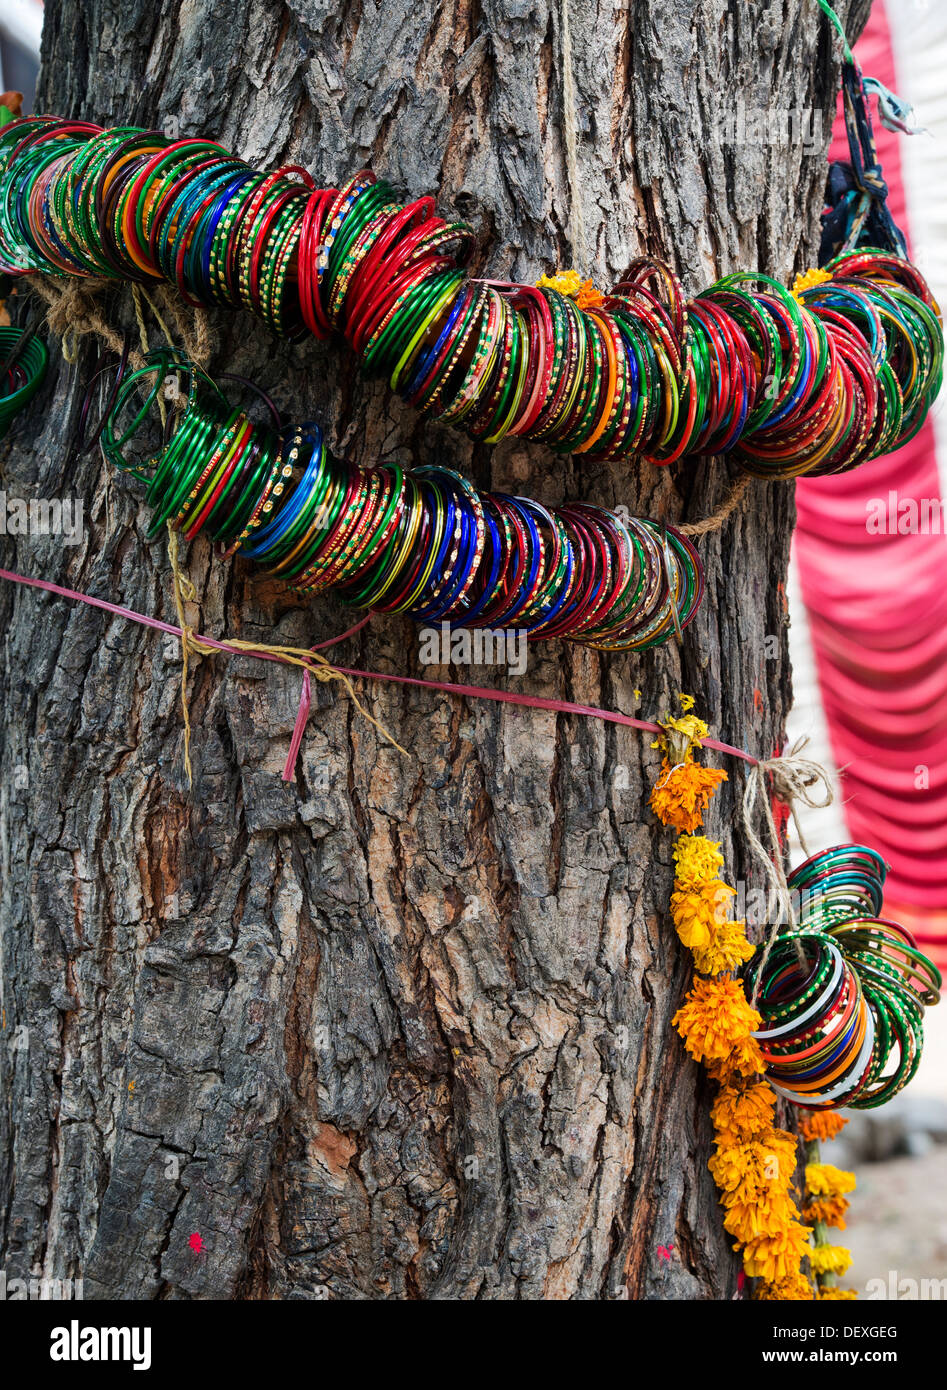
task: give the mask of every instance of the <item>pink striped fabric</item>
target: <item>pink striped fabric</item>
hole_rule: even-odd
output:
[[[851,838],[879,849],[889,864],[885,911],[910,926],[929,952],[947,959],[947,537],[942,532],[923,534],[924,504],[934,503],[934,517],[940,516],[940,491],[934,430],[929,419],[914,440],[897,452],[840,477],[797,483],[798,528],[794,543],[833,754],[843,773],[844,810]],[[855,51],[864,71],[908,99],[899,88],[884,3],[875,0],[869,24]],[[876,122],[876,141],[889,189],[889,208],[911,242],[898,140]],[[841,118],[837,118],[831,157],[848,159]],[[911,524],[913,500],[921,531],[901,534]],[[893,509],[894,534],[876,532],[871,525],[886,526]]]

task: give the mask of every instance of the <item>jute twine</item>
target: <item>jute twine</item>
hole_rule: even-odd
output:
[[[172,570],[174,599],[182,640],[181,700],[184,724],[184,763],[189,785],[193,785],[190,751],[191,731],[188,694],[189,655],[214,655],[218,649],[205,642],[186,619],[185,602],[197,602],[197,595],[192,582],[181,570],[179,560],[179,534],[169,526],[168,552]],[[319,653],[307,648],[227,638],[227,646],[250,654],[267,653],[277,657],[284,663],[300,667],[321,683],[339,682],[358,711],[385,739],[407,757],[407,752],[380,722],[369,713],[360,701],[348,676],[334,667]]]
[[[71,365],[76,364],[81,337],[95,335],[118,356],[125,345],[122,336],[103,318],[97,297],[114,286],[114,281],[98,278],[73,278],[62,280],[42,275],[29,276],[27,287],[37,293],[47,304],[46,320],[51,332],[60,339],[64,359]],[[141,284],[132,284],[131,291],[142,349],[131,349],[129,358],[136,370],[144,367],[149,345],[142,304],[146,302],[170,346],[179,341],[187,355],[198,365],[206,368],[213,350],[213,341],[208,314],[203,308],[195,308],[190,319],[182,315],[168,285],[156,284],[149,293]]]
[[[755,1006],[765,967],[784,920],[792,929],[798,924],[784,868],[780,838],[773,814],[767,778],[771,779],[772,793],[790,810],[804,854],[808,859],[809,853],[797,811],[798,804],[814,809],[824,809],[835,801],[830,773],[816,761],[799,756],[809,741],[803,737],[783,756],[747,765],[746,782],[742,805],[742,829],[754,857],[762,867],[769,883],[767,914],[769,925],[751,999]],[[772,849],[769,853],[752,826],[758,798],[762,804]],[[798,938],[795,944],[800,963],[804,963],[804,954]]]
[[[714,533],[721,529],[740,504],[752,480],[750,474],[742,474],[735,480],[721,506],[709,516],[697,522],[679,524],[675,523],[676,529],[687,535],[698,536]]]

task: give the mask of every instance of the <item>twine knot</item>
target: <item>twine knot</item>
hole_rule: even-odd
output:
[[[754,857],[763,869],[769,884],[767,908],[768,929],[760,968],[757,973],[751,1002],[755,1005],[766,962],[784,920],[793,929],[796,925],[796,916],[783,862],[781,842],[773,813],[767,778],[774,796],[790,810],[804,854],[808,857],[809,853],[797,813],[798,803],[817,810],[827,807],[834,801],[834,792],[829,771],[813,760],[799,756],[809,741],[803,737],[784,755],[755,763],[748,768],[742,807],[743,830]],[[758,797],[762,802],[772,850],[768,852],[753,827],[753,817]],[[798,940],[796,945],[801,964],[805,960]],[[782,910],[777,914],[774,909],[778,903]]]
[[[74,365],[78,357],[80,337],[102,331],[104,324],[99,314],[95,296],[107,286],[108,282],[100,279],[70,280],[60,286],[48,281],[38,280],[33,285],[49,305],[46,317],[50,330],[61,339],[63,356],[70,365]]]
[[[389,743],[406,757],[408,752],[361,703],[348,676],[334,666],[316,650],[284,645],[245,641],[236,638],[227,640],[227,650],[263,657],[302,668],[303,676],[299,706],[283,775],[283,781],[292,781],[296,761],[311,707],[311,677],[322,683],[339,682],[357,710]],[[194,785],[190,754],[191,732],[188,691],[189,654],[201,656],[212,654],[217,648],[204,640],[186,620],[184,601],[197,601],[196,589],[181,567],[179,533],[168,523],[168,551],[172,574],[172,587],[182,645],[181,700],[184,728],[184,765],[189,784]]]
[[[791,812],[802,847],[808,856],[808,851],[796,812],[796,802],[813,809],[824,809],[833,803],[834,795],[830,775],[824,767],[813,760],[799,756],[808,743],[808,738],[801,738],[786,755],[759,762],[754,770],[758,780],[770,775],[774,794]]]

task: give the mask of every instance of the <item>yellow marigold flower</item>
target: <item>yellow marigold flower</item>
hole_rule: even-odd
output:
[[[709,730],[706,722],[690,712],[694,702],[692,696],[679,697],[682,708],[685,712],[680,716],[668,715],[661,723],[662,727],[666,732],[675,731],[683,736],[693,744],[699,745],[708,734]],[[691,703],[685,705],[686,700]]]
[[[855,1300],[858,1296],[857,1291],[853,1290],[842,1289],[834,1287],[820,1287],[816,1296],[819,1301],[832,1300]]]
[[[811,1285],[804,1275],[800,1273],[772,1282],[763,1281],[758,1284],[753,1297],[761,1301],[793,1300],[800,1301],[812,1301],[816,1296]]]
[[[766,1082],[756,1082],[744,1087],[724,1086],[720,1089],[712,1106],[711,1115],[719,1144],[732,1144],[758,1138],[772,1129],[775,1094]]]
[[[800,296],[807,289],[832,280],[832,274],[819,268],[812,268],[796,276],[791,292],[793,296],[800,303],[804,303]]]
[[[751,1033],[760,1026],[760,1016],[745,999],[742,981],[725,978],[718,979],[696,978],[682,1008],[674,1016],[672,1021],[684,1040],[687,1051],[696,1061],[729,1059],[733,1053],[750,1040]]]
[[[685,893],[673,893],[671,899],[671,915],[682,943],[692,950],[709,946],[715,927],[714,907],[708,904],[701,895],[689,891]]]
[[[805,1171],[805,1183],[808,1192],[814,1196],[838,1196],[853,1191],[856,1186],[856,1179],[854,1174],[838,1168],[830,1164],[816,1163],[807,1165]]]
[[[828,1244],[820,1244],[812,1248],[809,1252],[810,1261],[813,1272],[817,1274],[830,1273],[841,1276],[846,1272],[851,1264],[852,1258],[849,1250],[844,1247]]]
[[[581,278],[578,272],[573,269],[556,271],[551,277],[543,274],[536,283],[538,288],[544,288],[551,289],[565,296],[575,297],[581,287]]]
[[[732,1083],[736,1079],[761,1074],[766,1071],[759,1045],[753,1037],[749,1036],[738,1042],[728,1056],[718,1059],[705,1059],[705,1065],[710,1076],[720,1084]]]
[[[694,762],[682,762],[672,767],[666,757],[662,762],[661,777],[651,792],[650,807],[665,825],[671,825],[680,832],[691,833],[701,826],[710,798],[718,785],[728,779],[724,770],[706,768]]]
[[[769,1282],[779,1281],[798,1274],[803,1257],[809,1252],[806,1236],[806,1228],[796,1222],[790,1222],[779,1234],[761,1236],[747,1243],[744,1252],[744,1269],[750,1277],[761,1278]]]
[[[673,853],[675,861],[675,887],[681,890],[695,889],[716,878],[724,862],[719,843],[698,835],[680,835],[674,846]]]
[[[847,1122],[846,1118],[833,1111],[808,1111],[802,1110],[798,1112],[800,1133],[807,1142],[828,1141],[835,1138]]]
[[[802,1213],[805,1221],[811,1225],[819,1223],[842,1230],[846,1229],[845,1215],[850,1205],[847,1199],[843,1196],[832,1196],[813,1199],[805,1205]]]
[[[744,922],[726,921],[717,925],[710,943],[705,947],[692,947],[696,969],[703,974],[712,975],[734,971],[754,954],[755,947],[746,939]]]

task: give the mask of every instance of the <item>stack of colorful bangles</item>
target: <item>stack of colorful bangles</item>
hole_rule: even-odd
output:
[[[133,281],[168,280],[190,301],[243,306],[283,335],[343,333],[369,375],[382,376],[417,410],[491,443],[510,435],[542,441],[558,451],[602,459],[641,456],[663,465],[688,455],[731,453],[750,474],[775,478],[838,472],[899,447],[919,429],[942,381],[943,337],[939,311],[921,274],[905,259],[868,248],[844,254],[804,278],[796,294],[760,273],[731,274],[688,303],[674,274],[660,262],[639,258],[609,294],[572,298],[548,288],[478,280],[463,269],[475,241],[468,225],[439,219],[430,196],[403,206],[388,184],[363,170],[340,189],[319,189],[297,165],[261,174],[209,140],[175,139],[131,126],[107,131],[88,123],[36,116],[11,123],[0,133],[0,268],[11,274],[95,275]]]
[[[15,327],[1,327],[0,332],[0,440],[4,437],[14,416],[34,397],[45,376],[48,359],[47,349],[40,339]]]
[[[378,611],[406,612],[418,622],[525,630],[530,640],[560,637],[608,650],[644,649],[661,643],[691,620],[703,592],[702,566],[690,541],[674,529],[578,502],[549,508],[528,499],[480,491],[454,471],[435,466],[408,471],[393,463],[364,468],[332,456],[317,425],[307,424],[278,431],[253,422],[187,361],[160,351],[149,366],[122,379],[101,436],[107,458],[148,483],[147,501],[154,510],[151,536],[169,523],[190,539],[204,531],[227,557],[239,551],[307,594],[334,588],[344,602]],[[170,434],[144,470],[130,456],[170,377],[177,383],[179,372],[185,409],[169,417]]]
[[[860,846],[845,846],[821,852],[798,867],[788,879],[791,892],[801,895],[798,928],[779,935],[769,951],[761,947],[746,968],[748,992],[753,992],[764,1026],[756,1033],[774,1090],[795,1104],[812,1109],[877,1107],[896,1095],[914,1075],[921,1057],[924,1006],[938,1003],[942,977],[905,928],[879,917],[886,866],[876,851]]]

